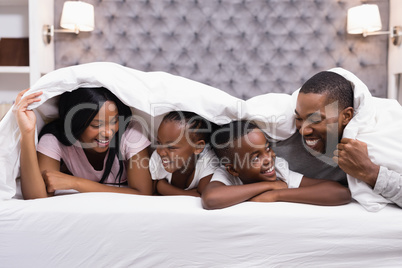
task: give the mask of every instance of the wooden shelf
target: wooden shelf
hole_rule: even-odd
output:
[[[4,39],[16,39],[29,38],[28,45],[28,53],[29,61],[19,61],[20,58],[26,59],[26,48],[24,45],[24,57],[18,54],[18,50],[12,45],[12,51],[4,49],[4,43],[3,41],[2,52],[7,51],[6,55],[11,57],[11,61],[5,61],[6,57],[0,56],[2,60],[0,63],[0,101],[5,102],[13,102],[18,92],[35,84],[42,74],[47,73],[54,70],[54,42],[46,46],[42,40],[42,26],[45,24],[53,24],[54,18],[54,0],[0,0],[0,37]]]

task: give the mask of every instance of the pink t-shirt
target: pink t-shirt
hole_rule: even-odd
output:
[[[59,142],[55,136],[51,134],[45,134],[40,140],[37,146],[37,151],[49,157],[59,161],[62,159],[70,172],[75,176],[99,182],[103,175],[107,156],[105,158],[103,168],[102,170],[95,170],[88,160],[83,149],[78,141],[73,146],[66,146]],[[126,163],[131,157],[150,145],[150,141],[148,139],[142,132],[141,125],[135,121],[131,121],[122,136],[120,146],[121,154],[125,163],[125,167],[121,178],[121,182],[127,181]],[[105,181],[105,183],[118,183],[115,179],[119,170],[119,163],[116,156],[111,171],[108,177]]]

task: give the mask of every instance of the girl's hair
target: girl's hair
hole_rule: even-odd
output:
[[[215,128],[218,126],[197,114],[192,112],[180,111],[173,111],[164,116],[163,121],[176,121],[185,124],[187,128],[190,132],[192,137],[194,137],[198,140],[204,140],[206,144],[210,142],[211,133],[215,130]]]
[[[212,147],[215,153],[220,160],[224,159],[232,162],[234,158],[235,141],[247,135],[255,129],[260,129],[253,121],[243,120],[237,120],[223,125],[213,133]]]
[[[96,88],[79,88],[71,92],[64,92],[60,97],[58,106],[59,118],[45,125],[40,132],[39,139],[44,135],[48,133],[52,134],[57,138],[59,142],[66,146],[70,146],[74,144],[89,125],[100,109],[106,101],[111,101],[115,103],[118,109],[119,121],[119,131],[116,132],[110,143],[109,152],[104,172],[99,183],[103,183],[110,173],[115,157],[118,157],[120,166],[119,171],[115,178],[120,183],[124,166],[120,156],[120,140],[123,133],[127,128],[131,114],[131,109],[120,101],[116,96],[104,87]]]

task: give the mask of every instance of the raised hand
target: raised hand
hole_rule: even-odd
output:
[[[333,159],[339,166],[344,172],[356,178],[365,182],[374,188],[376,182],[380,167],[372,162],[369,157],[367,148],[367,144],[361,141],[352,139],[343,138],[337,146],[337,150],[335,150]]]
[[[18,125],[21,133],[30,133],[35,130],[36,121],[36,117],[33,111],[28,109],[29,105],[35,102],[39,102],[41,98],[37,98],[43,93],[41,92],[36,92],[22,98],[22,96],[30,89],[27,89],[20,92],[17,97],[13,108],[13,112],[17,120]]]

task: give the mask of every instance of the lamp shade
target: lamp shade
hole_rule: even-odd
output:
[[[84,2],[78,1],[66,1],[63,6],[63,9],[60,24],[61,27],[66,29],[84,31],[90,31],[94,30],[94,9],[93,5]]]
[[[379,10],[377,5],[373,4],[364,4],[359,6],[353,7],[348,10],[347,21],[347,32],[350,34],[359,34],[373,32],[381,30],[382,26],[381,21]]]

